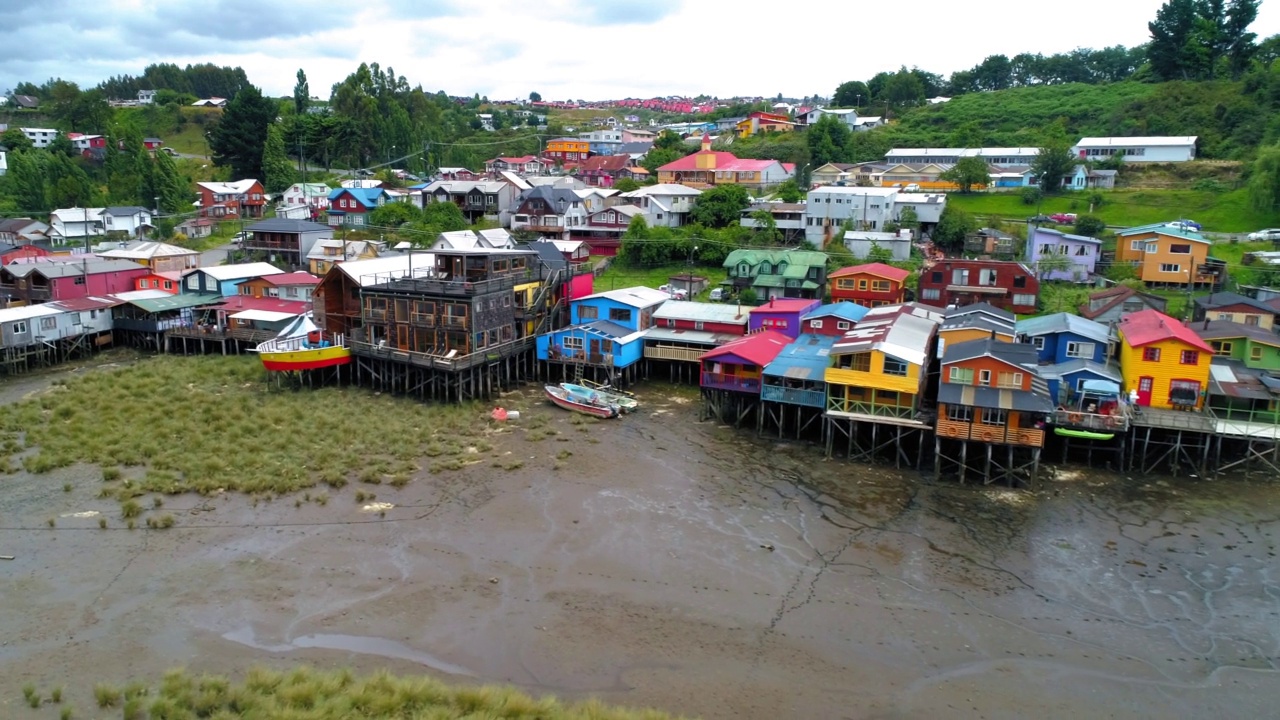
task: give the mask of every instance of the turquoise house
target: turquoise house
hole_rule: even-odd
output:
[[[646,287],[634,287],[592,294],[570,302],[570,326],[537,337],[537,358],[542,361],[577,364],[603,368],[624,369],[636,364],[643,356],[643,340],[645,332],[653,325],[653,312],[670,297],[667,293]]]

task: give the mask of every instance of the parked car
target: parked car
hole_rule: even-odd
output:
[[[1247,239],[1251,241],[1276,241],[1280,240],[1280,228],[1269,228],[1247,234]]]
[[[664,284],[659,287],[659,290],[668,294],[672,299],[679,300],[686,300],[688,297],[688,291],[684,288],[680,288],[674,285]]]
[[[714,302],[720,302],[725,300],[725,290],[722,288],[716,288],[711,290],[710,294],[709,299]]]
[[[1165,224],[1168,225],[1166,226],[1188,231],[1198,232],[1201,230],[1201,226],[1198,222],[1183,219]]]
[[[161,151],[173,157],[176,157],[180,154],[172,148],[168,147],[162,147]]]
[[[1028,218],[1028,222],[1035,223],[1053,223],[1054,221],[1051,216],[1041,214]]]
[[[916,193],[920,192],[920,187],[917,183],[912,183],[907,185],[903,189],[903,193]]]
[[[1077,218],[1077,213],[1056,213],[1049,216],[1053,222],[1061,224],[1072,224],[1076,222]]]

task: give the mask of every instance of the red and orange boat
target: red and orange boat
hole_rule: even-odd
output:
[[[261,357],[264,367],[269,371],[291,371],[312,370],[348,364],[351,360],[350,350],[345,346],[344,336],[325,333],[316,326],[309,315],[301,316],[283,330],[277,337],[259,344],[255,350]]]

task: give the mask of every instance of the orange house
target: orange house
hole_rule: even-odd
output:
[[[904,302],[904,284],[909,275],[909,271],[891,266],[884,263],[869,263],[840,269],[828,276],[831,289],[832,302],[847,300],[869,308],[885,305],[899,304]]]
[[[548,141],[544,153],[544,157],[554,162],[564,163],[585,161],[590,156],[588,140],[564,137]]]
[[[1199,268],[1207,263],[1211,242],[1196,232],[1163,225],[1147,225],[1124,230],[1116,233],[1116,261],[1131,263],[1137,269],[1139,279],[1145,282],[1180,285],[1184,286],[1194,278],[1194,284],[1212,284],[1216,279],[1215,275],[1198,273]]]
[[[938,396],[938,417],[936,431],[937,437],[994,444],[1041,448],[1044,444],[1044,427],[1054,408],[1047,385],[1037,372],[1037,352],[1032,345],[1002,342],[991,337],[947,346],[942,362]]]
[[[180,290],[181,272],[173,271],[163,271],[146,274],[135,279],[134,290],[160,290],[172,294],[177,294]]]
[[[785,132],[795,130],[796,124],[786,115],[762,112],[757,111],[735,124],[739,137],[747,137],[760,132]]]

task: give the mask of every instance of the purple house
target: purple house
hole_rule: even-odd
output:
[[[822,305],[821,299],[782,298],[770,299],[767,303],[749,310],[748,334],[764,329],[777,331],[795,340],[801,333],[801,317]]]
[[[1100,252],[1102,240],[1089,237],[1064,233],[1059,230],[1039,227],[1035,229],[1027,243],[1027,263],[1035,268],[1041,259],[1050,255],[1065,255],[1075,266],[1068,270],[1053,270],[1046,273],[1037,270],[1037,276],[1043,280],[1085,281],[1093,274]]]

